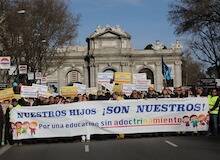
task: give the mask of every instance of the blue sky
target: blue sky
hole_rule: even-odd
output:
[[[137,49],[142,49],[148,44],[159,40],[165,44],[165,45],[169,46],[178,39],[174,34],[174,27],[170,25],[167,20],[168,8],[168,4],[175,0],[70,0],[71,4],[70,8],[73,13],[81,14],[80,25],[78,31],[78,37],[76,41],[77,44],[85,44],[85,40],[88,35],[93,32],[98,25],[107,25],[105,24],[114,25],[119,25],[126,31],[131,34],[132,38],[132,46]]]

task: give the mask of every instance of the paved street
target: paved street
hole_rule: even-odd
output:
[[[220,160],[220,137],[205,137],[201,136],[199,137],[160,137],[142,138],[119,140],[113,140],[93,141],[89,143],[89,152],[85,152],[85,148],[84,144],[79,142],[69,143],[61,143],[39,144],[27,144],[20,146],[13,146],[4,152],[0,157],[1,160],[10,160],[14,159],[19,160],[57,160],[64,159],[87,160],[104,160],[120,160],[124,159],[129,160],[158,160],[162,159],[167,160],[189,160],[194,159],[205,160],[209,159],[214,160]],[[0,150],[4,149],[6,147],[0,148]]]

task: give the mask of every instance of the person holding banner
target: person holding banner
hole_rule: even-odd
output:
[[[215,135],[213,136],[217,135],[218,131],[218,122],[219,124],[218,120],[219,108],[219,104],[220,100],[218,94],[217,89],[214,89],[212,90],[210,95],[208,95],[209,110],[210,116],[209,132],[209,135]]]

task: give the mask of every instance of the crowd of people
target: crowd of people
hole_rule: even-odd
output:
[[[113,100],[139,99],[143,99],[154,98],[158,99],[161,98],[175,98],[198,97],[208,97],[209,105],[210,109],[209,113],[210,113],[210,128],[208,133],[215,135],[217,134],[219,125],[219,104],[220,102],[217,89],[212,89],[211,92],[205,90],[201,87],[193,88],[189,88],[177,87],[172,90],[168,87],[164,87],[161,92],[156,92],[154,87],[149,87],[147,92],[140,92],[135,90],[128,96],[121,92],[117,92],[111,93],[107,91],[97,91],[97,94],[79,94],[74,97],[64,97],[60,95],[55,96],[51,96],[47,98],[43,97],[35,98],[22,98],[18,99],[6,100],[0,102],[0,143],[2,140],[5,144],[6,142],[12,143],[12,137],[10,123],[10,111],[13,107],[36,106],[48,105],[57,104],[64,104],[84,101]],[[4,133],[2,132],[4,127]],[[4,134],[4,139],[3,137]]]

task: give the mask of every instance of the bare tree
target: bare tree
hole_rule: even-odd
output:
[[[197,58],[211,67],[216,69],[216,77],[220,77],[220,19],[220,1],[216,0],[177,0],[170,5],[169,20],[175,27],[176,34],[189,36],[188,41],[189,47]]]
[[[9,5],[6,10],[5,18],[6,30],[5,34],[1,36],[0,40],[3,45],[4,49],[4,54],[12,57],[16,64],[26,64],[34,71],[38,70],[39,71],[46,72],[50,66],[54,66],[55,68],[60,66],[65,56],[65,51],[59,52],[58,49],[60,47],[71,44],[77,35],[77,31],[79,16],[71,13],[68,7],[68,1],[60,0],[19,0],[15,1],[9,0]]]
[[[205,78],[206,76],[204,72],[204,68],[202,64],[192,58],[189,53],[183,56],[182,63],[183,61],[182,66],[182,73],[183,85],[196,85],[196,82],[201,78]],[[195,74],[192,74],[193,73]]]

